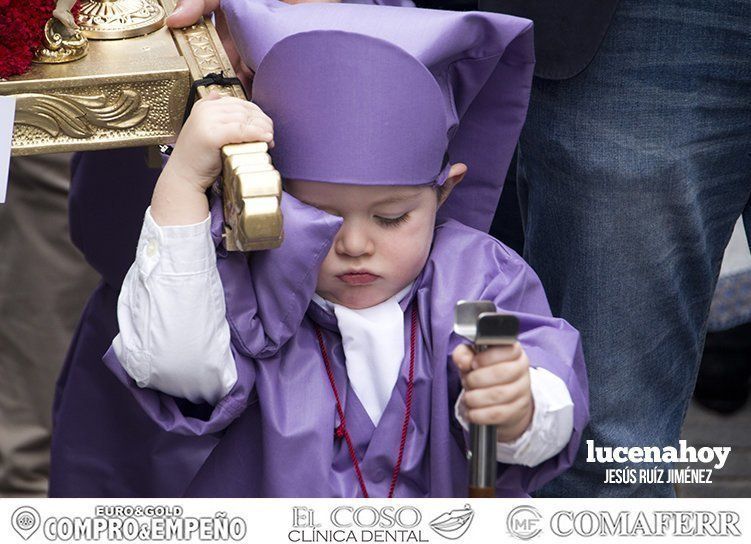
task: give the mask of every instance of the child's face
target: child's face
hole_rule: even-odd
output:
[[[368,308],[384,301],[393,296],[417,277],[426,262],[431,246],[438,202],[433,186],[365,186],[294,180],[285,180],[285,189],[299,200],[332,214],[343,218],[343,223],[320,269],[316,292],[329,301],[354,309]]]

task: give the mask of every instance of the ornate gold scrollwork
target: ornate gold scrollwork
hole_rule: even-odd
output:
[[[165,18],[165,11],[157,0],[83,0],[81,4],[77,19],[82,32],[87,38],[96,40],[119,39],[143,35],[155,31],[163,26]]]
[[[184,29],[183,31],[192,52],[201,70],[206,73],[220,72],[223,68],[204,23],[202,22]]]
[[[68,29],[54,17],[48,20],[45,24],[42,45],[35,53],[34,62],[39,63],[57,64],[74,61],[84,57],[88,51],[88,43],[85,37],[76,29]]]
[[[62,133],[71,138],[90,138],[95,132],[94,127],[113,129],[127,129],[138,125],[148,116],[149,106],[143,103],[141,96],[136,90],[121,90],[115,100],[109,100],[102,94],[91,96],[79,96],[66,94],[54,95],[27,93],[16,95],[16,123],[24,124],[40,129],[55,137]]]

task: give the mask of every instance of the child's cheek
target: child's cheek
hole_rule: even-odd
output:
[[[331,276],[333,268],[332,268],[336,258],[335,253],[333,246],[332,246],[320,266],[319,271],[317,283],[317,290],[327,287],[326,283],[329,277]]]
[[[432,240],[432,227],[423,221],[414,221],[416,222],[404,224],[400,232],[391,237],[389,245],[389,256],[399,262],[404,269],[403,271],[405,275],[414,275],[419,274],[428,256]]]

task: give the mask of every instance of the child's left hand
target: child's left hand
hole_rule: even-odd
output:
[[[534,411],[534,405],[530,387],[529,360],[520,343],[516,342],[511,346],[495,346],[477,354],[468,346],[463,344],[456,347],[452,354],[452,358],[459,370],[464,391],[463,400],[467,420],[472,423],[484,425],[497,425],[498,442],[510,443],[520,437],[530,424]]]

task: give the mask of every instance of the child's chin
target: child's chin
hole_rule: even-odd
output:
[[[385,294],[380,294],[371,289],[366,288],[369,286],[364,286],[362,287],[358,287],[355,292],[343,293],[342,292],[339,304],[355,310],[370,308],[381,303],[390,297]]]

